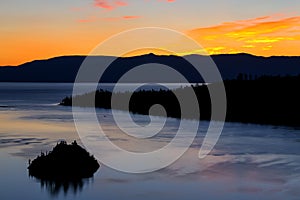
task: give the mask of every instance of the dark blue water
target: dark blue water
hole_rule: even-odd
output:
[[[170,199],[280,199],[299,199],[300,193],[300,137],[299,130],[282,127],[264,126],[235,123],[227,123],[220,138],[212,153],[202,160],[197,157],[207,122],[203,122],[195,141],[184,156],[168,167],[155,172],[144,174],[128,174],[117,171],[103,165],[101,167],[92,179],[86,179],[81,182],[62,186],[40,181],[28,176],[27,170],[28,160],[33,158],[41,152],[50,150],[57,141],[64,139],[70,142],[75,139],[80,140],[75,128],[71,108],[56,105],[66,96],[70,96],[72,91],[72,84],[32,83],[0,83],[0,200],[35,199]],[[144,150],[157,148],[168,143],[174,135],[180,121],[175,119],[169,119],[161,135],[153,139],[150,147],[127,140],[117,133],[118,129],[114,123],[110,111],[98,109],[97,114],[111,136],[119,146],[133,150]],[[135,115],[134,120],[142,125],[150,119],[146,116]],[[111,152],[103,152],[104,155]]]

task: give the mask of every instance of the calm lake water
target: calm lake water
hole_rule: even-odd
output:
[[[64,139],[70,142],[74,140],[80,140],[74,126],[71,108],[56,105],[66,96],[72,95],[72,84],[22,83],[0,83],[0,200],[35,199],[146,199],[249,199],[299,199],[300,193],[300,131],[291,128],[242,124],[238,123],[227,123],[215,148],[206,158],[200,160],[197,155],[208,123],[202,121],[196,140],[186,153],[176,162],[164,169],[152,173],[142,174],[128,174],[116,171],[103,165],[91,179],[86,179],[76,183],[62,185],[46,182],[42,182],[29,176],[27,171],[28,159],[32,159],[42,151],[49,151],[59,140]],[[145,150],[143,146],[123,139],[121,135],[115,133],[119,131],[113,122],[111,112],[107,110],[97,109],[97,116],[105,126],[108,134],[112,134],[117,144],[132,151],[139,150]],[[165,144],[173,138],[180,121],[175,119],[168,119],[162,134],[154,139],[151,148],[155,148]],[[146,116],[135,115],[134,119],[137,124],[143,124],[150,119]]]

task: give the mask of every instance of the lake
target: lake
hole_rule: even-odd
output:
[[[142,174],[131,174],[117,171],[104,165],[97,171],[93,178],[85,179],[80,182],[65,184],[49,183],[28,176],[27,168],[29,159],[33,159],[42,151],[49,151],[59,141],[63,139],[69,142],[76,140],[80,143],[80,139],[73,122],[72,108],[57,105],[63,98],[71,95],[73,85],[65,83],[0,83],[0,178],[0,200],[35,199],[127,199],[133,200],[138,199],[231,199],[262,199],[266,200],[299,199],[300,193],[300,130],[292,128],[235,123],[227,123],[217,144],[212,152],[203,159],[198,159],[198,153],[208,122],[202,122],[194,142],[185,154],[173,164],[158,171]],[[113,137],[117,145],[131,151],[144,151],[157,148],[167,144],[173,137],[180,122],[178,119],[167,119],[167,123],[159,136],[152,139],[151,145],[147,146],[131,141],[124,140],[113,121],[111,110],[97,109],[97,116],[106,129],[109,136]],[[134,115],[134,121],[138,124],[147,124],[149,116]],[[103,154],[110,154],[110,152],[103,152]],[[103,89],[109,89],[108,85]]]

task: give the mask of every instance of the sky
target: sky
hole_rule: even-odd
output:
[[[178,31],[197,41],[209,54],[221,54],[248,53],[261,56],[285,55],[289,56],[300,55],[300,0],[294,0],[171,0],[42,0],[1,0],[0,5],[0,66],[11,65],[17,65],[37,59],[45,59],[65,55],[87,55],[99,44],[114,35],[130,29],[146,27],[159,27],[171,29]],[[187,51],[182,47],[182,51],[178,50],[180,55],[201,53],[202,49],[191,49]],[[183,41],[179,46],[183,47],[186,45]],[[117,45],[110,48],[118,49]],[[140,35],[141,38],[146,36]]]

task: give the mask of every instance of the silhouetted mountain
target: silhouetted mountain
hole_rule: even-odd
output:
[[[86,57],[84,56],[64,56],[48,59],[50,60],[43,60],[35,61],[23,64],[16,67],[0,67],[0,82],[73,82],[82,63]],[[281,56],[268,58],[249,55],[250,54],[237,54],[233,55],[217,55],[211,56],[221,72],[223,79],[235,79],[239,73],[247,74],[253,77],[265,75],[295,75],[300,74],[300,57],[287,57]],[[117,58],[109,67],[102,78],[101,82],[116,82],[124,73],[137,66],[145,64],[152,64],[154,68],[158,64],[167,65],[178,71],[183,75],[191,82],[203,82],[201,77],[187,61],[181,57],[173,56],[159,56],[152,54],[147,54],[147,55],[125,58]],[[114,57],[100,56],[93,56],[91,59],[94,67],[103,67],[103,63],[115,59]],[[205,63],[208,59],[208,56],[192,55],[184,57],[192,59],[197,58],[201,62]],[[164,82],[172,82],[166,76]]]
[[[81,64],[85,58],[84,56],[66,56],[64,57],[52,58],[48,60],[39,60],[30,62],[20,65],[16,67],[0,67],[0,81],[5,82],[64,82],[73,82],[77,72]]]
[[[272,56],[274,57],[260,57],[247,54],[237,54],[233,55],[223,55],[211,56],[218,67],[222,75],[223,79],[235,79],[239,73],[245,74],[252,75],[253,78],[257,76],[258,77],[265,75],[270,76],[276,76],[281,75],[279,76],[293,75],[295,76],[299,74],[300,70],[300,57]]]

